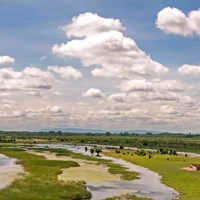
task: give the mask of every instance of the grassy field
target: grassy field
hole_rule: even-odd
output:
[[[24,151],[17,149],[6,149],[0,148],[0,153],[16,158],[20,161],[24,168],[26,172],[26,176],[22,179],[17,180],[9,187],[0,191],[0,199],[3,200],[61,200],[65,199],[74,200],[79,200],[91,198],[91,194],[87,191],[84,183],[75,183],[71,182],[67,184],[62,183],[57,180],[57,175],[62,172],[59,170],[62,168],[75,167],[79,166],[78,163],[71,161],[59,161],[45,160],[44,157],[30,154]]]
[[[181,196],[181,200],[199,200],[200,198],[200,192],[199,188],[200,184],[200,171],[187,171],[180,168],[187,167],[191,164],[196,163],[200,163],[200,158],[195,158],[182,156],[166,155],[156,154],[158,153],[152,154],[152,158],[149,158],[148,154],[145,156],[140,156],[136,155],[134,151],[127,150],[123,150],[123,153],[116,153],[115,151],[111,152],[106,152],[107,155],[117,158],[121,158],[132,163],[140,165],[148,168],[162,175],[162,182],[169,186],[173,187],[173,188],[179,192]]]

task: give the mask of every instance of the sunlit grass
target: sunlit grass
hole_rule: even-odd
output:
[[[128,150],[123,150],[124,154],[118,154],[113,151],[114,152],[107,152],[106,154],[110,156],[112,156],[116,158],[121,158],[132,163],[140,165],[148,168],[154,171],[159,173],[162,177],[162,182],[172,187],[180,193],[181,197],[182,200],[199,200],[200,198],[200,192],[199,188],[200,178],[200,171],[187,171],[182,169],[183,167],[187,167],[194,163],[200,163],[200,158],[189,157],[181,156],[163,155],[155,153],[150,159],[148,155],[144,156],[140,156],[136,155],[133,151]],[[128,151],[129,153],[130,154],[125,153]]]

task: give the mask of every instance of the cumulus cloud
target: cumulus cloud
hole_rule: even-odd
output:
[[[23,70],[23,74],[30,77],[36,77],[36,78],[38,77],[46,79],[48,79],[52,78],[52,77],[51,73],[47,71],[43,71],[39,68],[35,67],[27,67]]]
[[[141,110],[136,108],[137,109],[132,108],[134,109],[126,110],[110,110],[104,109],[96,111],[92,111],[94,110],[88,112],[88,116],[92,119],[103,121],[101,120],[114,120],[116,123],[118,120],[122,122],[123,121],[132,119],[147,118],[147,116],[144,116],[145,112]]]
[[[198,76],[199,78],[200,74],[200,66],[194,65],[187,65],[185,64],[178,68],[178,72],[182,75],[186,76],[190,75],[188,76]]]
[[[46,72],[41,70],[41,69],[33,67],[27,67],[22,71],[20,72],[16,71],[12,68],[1,68],[0,71],[0,91],[7,91],[12,90],[10,91],[17,90],[27,91],[30,90],[47,89],[51,89],[53,80],[53,77],[50,72]]]
[[[6,112],[0,112],[0,118],[17,118],[25,116],[25,114],[20,110],[14,110],[16,111]]]
[[[124,93],[115,93],[117,94],[113,94],[108,97],[108,100],[119,102],[126,102],[127,100],[127,95]]]
[[[47,111],[55,113],[62,113],[63,112],[61,107],[59,106],[52,106],[48,105],[47,107]]]
[[[0,65],[9,64],[14,64],[15,63],[15,59],[9,56],[5,55],[4,56],[0,56]]]
[[[86,26],[87,30],[81,29],[82,36],[85,38],[78,39],[74,39],[66,43],[67,44],[62,43],[61,45],[55,44],[52,49],[53,54],[62,57],[68,57],[77,58],[81,60],[83,66],[87,67],[95,65],[101,66],[92,71],[92,76],[103,77],[110,77],[129,78],[135,76],[151,76],[153,75],[158,76],[167,73],[168,69],[161,64],[151,59],[150,56],[138,48],[134,40],[130,38],[126,37],[120,32],[111,26],[108,30],[106,29],[100,30],[97,25],[98,31],[91,29],[91,34]],[[91,15],[92,22],[95,27],[98,22],[96,15]],[[73,23],[69,25],[71,27],[70,31],[76,32],[77,27],[73,29],[74,26]],[[80,21],[85,16],[84,14],[78,17]],[[106,18],[101,18],[106,21]]]
[[[56,106],[47,105],[46,107],[40,108],[39,109],[27,108],[24,111],[24,112],[26,115],[27,119],[33,119],[43,121],[43,123],[46,123],[48,119],[48,123],[50,120],[51,122],[55,121],[59,120],[58,121],[62,119],[63,121],[63,116],[65,116],[65,115],[62,108],[60,106],[54,105]]]
[[[176,114],[177,112],[172,106],[168,105],[164,105],[160,107],[160,111],[165,114]]]
[[[104,96],[103,92],[99,89],[95,88],[91,88],[89,89],[81,95],[85,96],[83,97],[91,97],[102,98]]]
[[[168,7],[163,9],[158,13],[156,23],[157,28],[161,29],[162,30],[167,33],[170,33],[178,35],[187,36],[195,34],[200,35],[200,9],[198,10],[191,11],[187,16],[180,10],[176,8],[175,8]]]
[[[22,78],[23,74],[20,72],[15,71],[13,68],[1,68],[0,71],[0,76],[3,80],[3,78],[6,79],[17,79]]]
[[[146,101],[148,100],[149,101],[179,101],[179,95],[173,92],[158,92],[155,91],[151,92],[143,92],[137,93],[139,92],[135,93],[135,92],[129,94],[129,98],[133,99]]]
[[[72,23],[63,27],[63,28],[66,32],[67,36],[69,37],[73,36],[74,37],[85,37],[91,35],[95,35],[102,32],[106,32],[112,30],[122,30],[124,29],[121,23],[118,19],[106,18],[100,17],[99,15],[88,12],[84,13],[79,15],[80,16],[74,17],[73,16]]]
[[[50,66],[49,65],[48,70],[60,75],[60,77],[64,78],[65,79],[71,79],[75,80],[79,79],[83,76],[81,72],[70,66],[62,67],[54,66]]]
[[[16,100],[9,99],[5,99],[0,101],[0,118],[16,118],[25,117],[25,114],[18,105],[15,101]]]
[[[123,91],[144,91],[148,92],[155,91],[183,91],[189,87],[186,85],[176,80],[163,80],[147,81],[144,79],[132,79],[134,80],[123,81],[119,86],[119,88]]]
[[[43,97],[43,93],[40,91],[30,91],[28,92],[27,93],[27,94],[37,97]]]
[[[120,84],[119,88],[124,91],[152,91],[153,89],[153,84],[149,82],[148,82],[144,79],[133,79],[135,80],[124,81]]]

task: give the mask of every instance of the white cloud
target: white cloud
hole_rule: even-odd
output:
[[[4,93],[0,93],[0,97],[6,97],[10,96],[10,93],[6,92],[2,92]]]
[[[141,50],[137,46],[134,40],[130,38],[126,37],[120,32],[114,29],[110,29],[106,31],[100,31],[91,34],[87,32],[82,31],[85,37],[82,39],[74,39],[65,44],[64,43],[60,45],[55,44],[52,49],[53,54],[57,55],[61,57],[68,57],[77,58],[81,60],[83,66],[88,67],[94,65],[101,66],[92,71],[93,76],[104,77],[109,77],[130,78],[134,76],[158,76],[167,73],[169,70],[165,67],[159,63],[153,60]],[[78,17],[81,19],[81,15]],[[94,16],[94,22],[96,19]]]
[[[62,96],[63,94],[59,91],[54,91],[53,94],[57,96]]]
[[[181,105],[185,105],[183,106],[188,105],[195,106],[197,103],[197,101],[193,98],[191,96],[185,95],[186,96],[182,96],[180,99],[181,103]]]
[[[173,92],[158,92],[152,91],[154,92],[133,92],[128,95],[130,99],[136,100],[139,101],[179,101],[179,95]]]
[[[43,97],[43,93],[40,91],[30,91],[28,92],[27,93],[27,94],[37,97]]]
[[[21,72],[17,72],[12,68],[1,68],[0,71],[0,78],[3,79],[18,79],[23,77],[23,74]]]
[[[76,80],[82,78],[83,74],[82,76],[81,72],[70,66],[62,67],[54,66],[50,66],[49,65],[48,70],[58,74],[63,78],[66,79],[71,79]]]
[[[47,105],[46,107],[38,109],[28,108],[27,108],[23,111],[25,112],[27,117],[33,119],[33,118],[35,119],[44,120],[42,119],[48,120],[46,119],[50,120],[54,120],[58,118],[56,117],[59,117],[64,116],[63,109],[59,106],[56,105],[56,106]]]
[[[168,114],[177,114],[177,112],[172,106],[168,105],[164,105],[160,107],[160,111],[163,113]]]
[[[14,111],[7,113],[9,112],[0,112],[0,118],[17,118],[25,116],[23,112],[20,110],[16,110]]]
[[[75,37],[85,37],[91,35],[95,35],[102,32],[106,32],[112,30],[122,30],[124,29],[121,23],[118,19],[106,18],[101,17],[96,14],[90,13],[91,12],[87,12],[82,14],[81,14],[77,17],[73,17],[72,22],[72,23],[63,27],[64,31],[65,30],[68,37],[74,36]]]
[[[200,35],[200,9],[198,10],[191,11],[187,16],[180,10],[176,8],[172,8],[168,7],[163,9],[158,13],[156,23],[157,27],[167,33],[177,34],[178,35],[187,36],[191,35],[196,34]]]
[[[104,109],[96,111],[92,111],[94,110],[88,112],[88,117],[92,120],[104,121],[105,120],[111,120],[115,121],[115,124],[118,121],[124,122],[124,121],[128,122],[125,120],[135,119],[133,120],[141,118],[143,119],[148,117],[143,115],[145,114],[145,112],[141,110],[136,108],[137,109],[123,110],[110,110]]]
[[[0,101],[0,118],[16,118],[25,117],[25,114],[24,113],[19,106],[15,101],[16,100],[9,99],[5,99]]]
[[[0,71],[0,90],[5,91],[7,91],[12,90],[10,91],[16,90],[29,91],[27,90],[51,89],[53,81],[53,77],[50,72],[46,72],[41,70],[41,69],[33,67],[28,67],[26,68],[20,72],[16,71],[12,68],[1,68]]]
[[[200,66],[194,65],[187,65],[185,64],[178,68],[178,72],[182,75],[186,76],[190,75],[188,76],[198,76],[199,78],[200,74]]]
[[[108,97],[108,100],[119,102],[126,102],[127,100],[127,95],[124,93],[115,93],[117,94],[113,94]]]
[[[47,71],[43,71],[39,68],[35,67],[27,67],[23,70],[23,74],[30,77],[36,77],[36,78],[38,77],[46,79],[51,79],[52,77],[51,73]]]
[[[153,84],[149,82],[148,82],[144,79],[133,79],[135,80],[124,81],[120,84],[119,88],[124,91],[152,91],[153,89]]]
[[[83,93],[82,95],[85,97],[91,97],[102,98],[104,96],[103,92],[99,89],[94,88],[90,88],[90,89]]]
[[[61,107],[59,106],[52,106],[48,105],[47,107],[47,111],[55,113],[62,113],[63,112]]]
[[[178,92],[179,91],[183,91],[189,87],[189,86],[182,83],[176,80],[163,80],[147,81],[144,79],[132,79],[134,80],[123,81],[119,86],[119,88],[123,91],[144,91],[148,92],[155,91],[174,91]]]
[[[9,56],[5,55],[4,56],[0,56],[0,65],[7,64],[14,64],[15,63],[15,59]]]

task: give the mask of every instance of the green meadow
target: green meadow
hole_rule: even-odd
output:
[[[114,151],[110,152],[106,152],[107,155],[110,156],[117,158],[121,158],[127,161],[150,169],[158,173],[162,176],[162,182],[178,191],[181,197],[179,198],[182,200],[199,200],[200,198],[200,192],[199,188],[200,182],[200,171],[189,171],[182,169],[182,168],[190,166],[190,164],[196,163],[200,163],[200,158],[194,157],[187,157],[179,155],[174,155],[154,153],[151,153],[151,158],[149,158],[149,154],[148,153],[144,156],[140,155],[135,155],[136,151],[126,150],[124,150],[119,153],[117,153]]]
[[[92,196],[86,189],[85,184],[81,182],[79,183],[71,182],[67,184],[61,182],[57,180],[57,176],[61,171],[62,168],[74,167],[78,167],[79,165],[78,163],[71,161],[60,161],[46,160],[43,156],[39,156],[30,154],[25,151],[17,149],[6,149],[0,148],[0,152],[10,157],[17,158],[24,168],[26,173],[24,177],[17,180],[10,186],[0,191],[0,199],[3,200],[64,200],[62,199],[77,200],[88,199]]]

